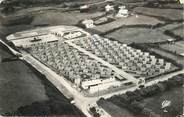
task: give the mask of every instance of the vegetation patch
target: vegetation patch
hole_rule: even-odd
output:
[[[165,23],[161,21],[154,18],[141,15],[135,16],[136,15],[125,18],[121,18],[109,23],[108,23],[94,27],[94,31],[95,30],[99,32],[101,32],[101,34],[107,34],[116,30],[124,26],[140,26],[144,27],[142,26],[148,27],[146,26],[152,27],[159,24],[163,24]]]
[[[120,28],[122,29],[117,30],[106,35],[104,35],[108,38],[112,38],[123,43],[129,44],[132,43],[154,43],[168,41],[166,40],[170,38],[170,37],[166,35],[165,35],[161,32],[160,31],[148,28]]]
[[[182,20],[183,22],[183,10],[175,9],[165,9],[155,8],[141,7],[137,7],[134,9],[134,13],[135,11],[136,13],[145,15],[150,16],[156,17],[162,20],[171,21],[180,21]]]
[[[167,51],[169,51],[175,54],[177,54],[183,56],[184,56],[183,53],[184,55],[184,41],[178,41],[176,42],[163,44],[159,45],[159,47]]]
[[[104,101],[108,101],[106,103],[110,102],[114,104],[123,109],[125,108],[137,115],[135,116],[142,117],[171,117],[178,116],[182,114],[183,101],[182,89],[184,74],[180,74],[180,75],[175,76],[167,81],[157,83],[157,84],[140,89],[133,92],[126,92],[125,94],[119,95],[114,96],[106,100],[103,99],[103,98],[98,101],[98,104],[101,105],[101,103],[104,103]],[[168,100],[171,101],[171,106],[170,106],[167,108],[168,112],[166,113],[164,113],[162,108],[161,107],[162,103],[164,100]],[[156,102],[155,104],[155,100],[157,100]],[[177,93],[177,97],[176,95]]]

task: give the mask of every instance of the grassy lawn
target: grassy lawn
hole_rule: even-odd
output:
[[[106,35],[106,37],[115,39],[121,42],[126,43],[128,44],[133,42],[136,43],[152,43],[166,41],[171,37],[165,35],[161,32],[156,30],[144,28],[122,28]]]
[[[162,117],[175,117],[182,114],[183,108],[183,87],[181,86],[182,87],[177,87],[170,90],[162,93],[158,95],[154,96],[150,98],[145,99],[144,102],[145,106],[150,109],[154,112],[158,114]],[[167,108],[168,112],[166,113],[165,114],[161,108],[161,103],[165,100],[170,100],[171,102],[171,106]]]

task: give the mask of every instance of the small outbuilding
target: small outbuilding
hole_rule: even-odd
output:
[[[114,11],[114,6],[113,5],[109,5],[109,4],[105,6],[105,11],[107,12]]]
[[[86,26],[84,27],[87,28],[91,28],[95,27],[94,22],[92,19],[86,19],[82,21],[82,25]]]
[[[117,17],[121,17],[119,18],[124,17],[128,17],[129,15],[128,8],[127,10],[125,6],[121,6],[120,5],[119,10],[116,16]]]

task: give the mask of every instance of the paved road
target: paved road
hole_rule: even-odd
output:
[[[3,41],[1,40],[3,39],[0,39],[0,43],[1,43],[7,47],[14,55],[20,55],[22,54],[13,49]]]

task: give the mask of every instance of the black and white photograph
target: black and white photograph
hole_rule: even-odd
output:
[[[0,117],[184,117],[184,0],[0,0]]]

